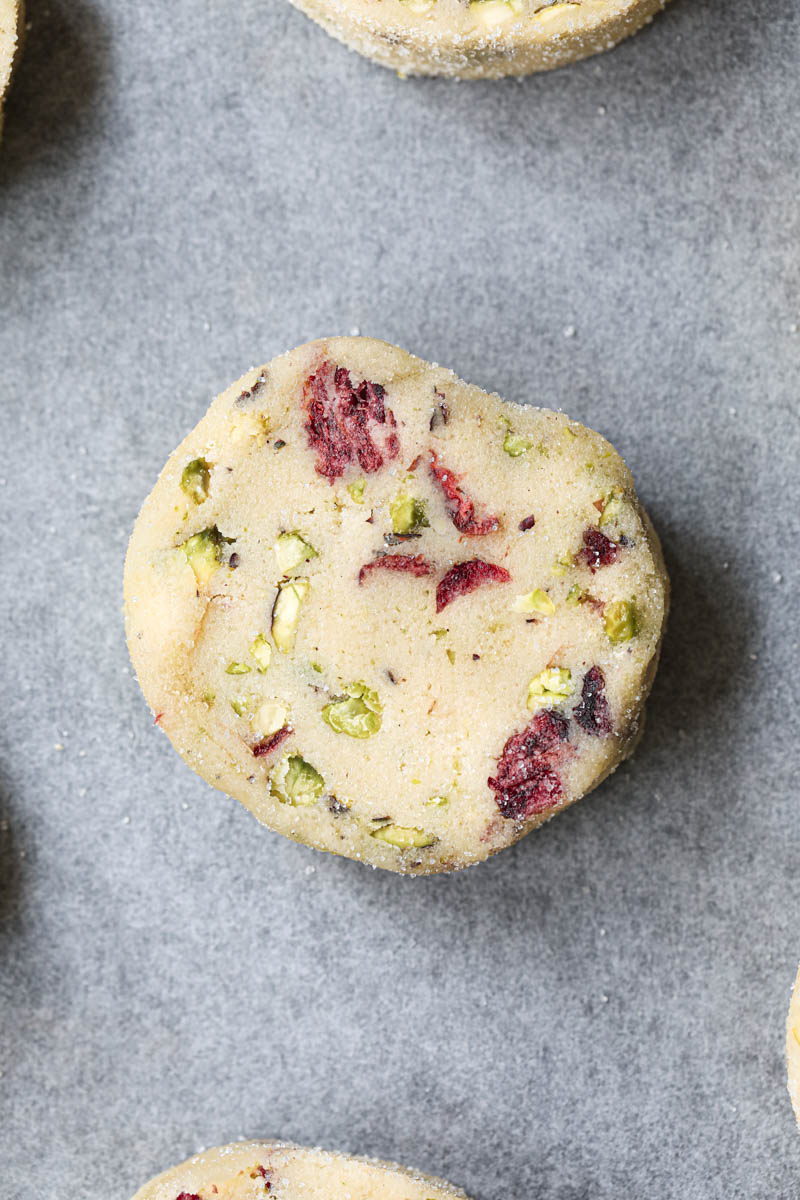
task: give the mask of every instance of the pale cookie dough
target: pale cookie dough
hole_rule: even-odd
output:
[[[557,68],[615,46],[621,40],[637,31],[665,6],[666,0],[486,0],[291,0],[345,45],[402,74],[441,75],[470,79],[520,75]]]
[[[0,0],[0,137],[2,136],[3,118],[3,105],[21,44],[24,16],[24,8],[22,0]]]
[[[594,787],[631,751],[654,672],[666,614],[667,581],[657,539],[635,496],[632,475],[608,441],[557,412],[506,403],[395,347],[367,338],[335,338],[307,344],[249,373],[222,395],[170,459],[136,522],[126,561],[125,594],[129,648],[141,685],[161,728],[190,765],[209,782],[241,800],[264,824],[298,841],[399,872],[436,873],[475,863],[507,846]]]
[[[390,1163],[301,1148],[287,1143],[254,1141],[226,1146],[204,1152],[157,1177],[137,1192],[133,1200],[265,1200],[366,1200],[468,1200],[464,1192],[440,1180],[420,1175]]]
[[[797,1121],[800,1125],[800,971],[796,979],[787,1019],[786,1040],[786,1046],[788,1077],[788,1087]]]

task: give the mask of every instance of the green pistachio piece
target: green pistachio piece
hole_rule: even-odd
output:
[[[573,584],[566,598],[566,604],[572,606],[578,605],[582,600],[586,592],[578,584]]]
[[[604,616],[604,623],[606,635],[613,644],[625,643],[637,634],[637,623],[635,606],[633,601],[623,600],[610,603],[605,607]]]
[[[531,711],[535,711],[541,708],[555,706],[572,693],[571,671],[564,668],[548,668],[539,673],[530,681],[527,698],[527,708]]]
[[[300,806],[314,804],[320,797],[324,789],[324,779],[311,764],[298,755],[287,755],[277,764],[270,775],[271,792],[283,803]]]
[[[567,571],[573,564],[571,559],[567,555],[563,555],[556,559],[551,568],[551,573],[557,577],[563,577]]]
[[[405,494],[400,494],[391,503],[389,509],[393,533],[401,535],[414,533],[429,526],[424,502]]]
[[[226,668],[226,673],[230,675],[242,675],[250,673],[251,669],[249,665],[239,662],[230,662]]]
[[[354,502],[358,504],[362,504],[365,490],[365,480],[361,479],[348,485],[347,490]]]
[[[551,616],[557,611],[555,605],[547,593],[538,587],[530,593],[517,596],[512,607],[513,611],[521,613],[537,612],[543,615]]]
[[[449,801],[448,797],[443,795],[434,795],[429,800],[424,802],[426,807],[443,807],[448,805]]]
[[[297,578],[280,584],[272,612],[271,633],[276,646],[285,654],[292,649],[299,617],[301,604],[309,592],[309,580]]]
[[[271,661],[272,651],[271,646],[263,634],[258,634],[250,646],[249,652],[257,663],[259,672],[265,672],[269,666]]]
[[[286,723],[288,712],[286,706],[276,701],[266,701],[259,706],[252,720],[253,727],[261,736],[266,737],[282,728]]]
[[[599,524],[601,526],[612,523],[619,518],[623,509],[623,498],[612,489],[604,498],[603,505],[600,515]]]
[[[230,701],[231,707],[237,716],[246,716],[250,711],[252,707],[252,698],[247,696],[239,696]]]
[[[522,436],[514,433],[509,429],[506,434],[503,445],[504,450],[510,457],[515,458],[524,454],[532,448],[533,443]]]
[[[183,492],[197,505],[201,504],[208,498],[210,482],[210,464],[202,457],[190,461],[185,467],[181,475],[180,486]]]
[[[336,733],[343,733],[356,738],[366,738],[374,735],[381,729],[382,707],[376,692],[370,689],[361,681],[348,685],[345,689],[347,698],[330,702],[322,709],[322,717]]]
[[[283,575],[288,575],[299,566],[318,556],[318,552],[297,531],[280,533],[273,548],[279,569]]]
[[[434,843],[436,839],[434,835],[427,833],[423,829],[404,827],[392,824],[387,824],[372,832],[372,837],[401,849],[416,847],[420,848],[429,846]]]
[[[455,651],[451,649],[447,649],[446,654],[451,664],[454,665],[456,658]]]
[[[202,694],[201,698],[202,702],[206,704],[209,708],[214,702],[215,698],[215,692],[211,691],[207,691]]]
[[[222,560],[222,545],[234,543],[235,539],[224,537],[215,525],[192,535],[182,546],[183,550],[199,584],[203,586],[209,581]]]

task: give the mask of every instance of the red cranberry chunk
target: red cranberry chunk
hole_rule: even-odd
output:
[[[556,769],[568,736],[568,720],[561,715],[548,709],[537,714],[523,731],[509,738],[498,761],[497,776],[488,780],[489,786],[495,793],[495,800],[502,815],[510,819],[523,818],[538,814],[555,805],[563,794],[561,779]]]
[[[283,727],[256,744],[253,748],[253,755],[256,757],[264,757],[270,754],[277,748],[291,735],[292,731],[288,725]]]
[[[581,700],[573,710],[573,714],[578,724],[588,733],[595,736],[602,736],[610,734],[612,730],[610,709],[605,693],[605,680],[602,670],[595,665],[584,676]]]
[[[501,528],[499,517],[488,515],[478,519],[474,502],[458,484],[458,477],[439,463],[435,452],[431,452],[430,459],[431,470],[445,497],[447,512],[458,531],[467,536],[484,536]]]
[[[592,527],[585,530],[583,537],[583,548],[580,552],[578,557],[584,561],[593,572],[599,567],[609,565],[618,559],[619,545],[610,539],[597,528]]]
[[[519,523],[519,529],[523,532],[527,532],[535,526],[535,515],[529,515],[521,520]]]
[[[201,1198],[198,1194],[194,1193],[181,1192],[176,1198],[176,1200],[201,1200]]]
[[[379,557],[363,565],[359,572],[358,580],[361,585],[370,572],[376,569],[409,573],[416,577],[429,576],[433,571],[432,565],[421,555],[392,554]]]
[[[356,462],[366,473],[373,473],[398,456],[400,447],[393,413],[385,403],[385,390],[380,384],[364,381],[354,387],[348,370],[326,361],[305,381],[303,398],[307,414],[305,426],[309,445],[317,454],[315,470],[332,481],[343,474],[350,464]]]
[[[485,584],[508,583],[512,577],[506,569],[479,559],[475,559],[457,563],[449,569],[436,588],[436,612],[440,612],[458,597],[471,592]]]

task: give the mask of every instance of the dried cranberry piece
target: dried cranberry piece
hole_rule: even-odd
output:
[[[593,527],[585,530],[583,537],[583,548],[578,556],[587,564],[593,573],[600,566],[610,565],[616,560],[620,547],[598,529]]]
[[[602,670],[595,665],[584,675],[581,700],[573,710],[573,715],[580,726],[588,733],[595,736],[609,735],[612,730],[610,709],[605,693],[605,679]]]
[[[282,744],[292,734],[292,729],[288,726],[284,726],[255,745],[252,752],[255,757],[265,757]]]
[[[201,1198],[198,1194],[194,1193],[181,1192],[176,1198],[176,1200],[201,1200]]]
[[[431,451],[430,458],[431,472],[445,495],[447,512],[456,528],[463,534],[469,536],[484,536],[501,528],[499,517],[490,515],[477,519],[474,502],[458,484],[458,478],[445,467],[440,465],[436,453]]]
[[[489,787],[495,792],[495,800],[502,815],[510,819],[528,817],[542,812],[557,803],[563,794],[563,787],[556,767],[563,756],[568,735],[568,720],[561,715],[549,709],[536,714],[524,730],[508,739],[499,760],[496,777],[488,780]]]
[[[529,515],[521,520],[518,527],[521,531],[526,532],[535,526],[535,515]]]
[[[348,370],[326,361],[304,383],[304,399],[307,415],[305,425],[309,446],[318,454],[315,468],[319,474],[332,480],[342,475],[349,465],[355,461],[366,473],[374,473],[400,453],[394,415],[385,402],[385,390],[381,385],[365,380],[354,387]]]
[[[506,569],[479,559],[473,559],[454,564],[447,572],[436,588],[436,612],[440,612],[456,598],[468,593],[485,584],[510,582],[512,576]]]
[[[359,572],[358,580],[361,585],[369,573],[374,570],[379,569],[404,572],[420,577],[433,573],[433,566],[421,555],[390,554],[378,557],[362,566]]]

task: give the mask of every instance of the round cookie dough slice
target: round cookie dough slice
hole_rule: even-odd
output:
[[[617,42],[636,32],[667,4],[664,0],[435,0],[291,0],[296,5],[346,45],[381,64],[404,74],[441,75],[469,79],[521,75],[557,68],[615,46]]]
[[[254,1141],[226,1146],[199,1154],[147,1183],[132,1200],[262,1200],[265,1196],[272,1200],[358,1200],[468,1200],[464,1192],[440,1180],[424,1176],[390,1163],[301,1148],[287,1143]]]
[[[0,137],[2,136],[3,116],[3,105],[21,44],[24,16],[24,8],[22,0],[0,0]]]
[[[666,614],[667,581],[657,539],[636,498],[631,474],[608,441],[557,412],[505,403],[390,345],[365,338],[336,338],[309,343],[249,373],[222,395],[169,460],[136,523],[127,555],[125,586],[127,633],[133,664],[157,722],[187,762],[210,783],[238,798],[266,825],[298,841],[399,872],[438,873],[477,862],[507,846],[594,787],[631,751],[654,672]]]
[[[788,1087],[796,1118],[800,1125],[800,972],[798,972],[794,987],[787,1020],[786,1041],[787,1066],[788,1074]]]

